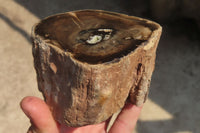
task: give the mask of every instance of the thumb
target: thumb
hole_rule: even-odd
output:
[[[30,120],[32,124],[32,125],[29,129],[28,133],[59,133],[58,128],[56,122],[53,118],[51,113],[48,107],[44,101],[38,98],[29,96],[30,97],[25,97],[21,102],[20,104],[23,111],[27,116]]]

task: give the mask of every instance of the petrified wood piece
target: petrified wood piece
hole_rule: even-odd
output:
[[[35,25],[32,32],[33,44],[33,52],[35,68],[37,73],[37,78],[39,90],[43,93],[46,102],[49,106],[56,120],[69,126],[80,126],[99,123],[106,120],[114,113],[124,106],[124,105],[127,100],[139,106],[144,103],[147,96],[152,73],[154,69],[156,50],[161,33],[161,29],[160,25],[151,21],[131,16],[110,12],[95,10],[85,10],[81,11],[70,12],[48,17]]]

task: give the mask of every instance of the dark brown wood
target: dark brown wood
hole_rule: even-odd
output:
[[[39,90],[43,93],[46,102],[49,106],[56,120],[69,126],[75,127],[99,123],[106,120],[121,108],[122,108],[127,100],[138,106],[142,105],[144,103],[147,96],[152,73],[154,69],[156,50],[161,33],[162,27],[158,24],[148,20],[116,13],[96,10],[84,10],[54,15],[47,18],[35,25],[32,32],[33,44],[33,52],[35,68],[37,73],[37,78]]]

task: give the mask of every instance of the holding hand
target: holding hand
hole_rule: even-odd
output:
[[[21,102],[21,107],[24,112],[30,120],[32,125],[29,129],[27,133],[106,133],[107,126],[109,122],[109,120],[106,121],[99,124],[93,125],[89,125],[81,127],[73,128],[74,127],[69,127],[60,124],[54,120],[49,108],[46,103],[42,100],[38,98],[29,96],[30,97],[25,97]],[[126,104],[118,116],[111,128],[109,132],[110,133],[132,133],[133,129],[134,129],[140,113],[142,108],[143,107],[138,107],[134,105],[130,104]]]

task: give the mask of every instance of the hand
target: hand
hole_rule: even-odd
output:
[[[60,124],[54,120],[52,115],[46,103],[42,100],[38,98],[34,97],[25,97],[21,102],[21,107],[24,112],[30,120],[32,125],[29,129],[27,133],[106,133],[106,129],[109,122],[109,120],[105,122],[99,123],[101,124],[91,125],[75,128],[69,127]],[[109,131],[109,133],[132,133],[133,129],[134,129],[140,113],[142,108],[143,107],[138,107],[134,105],[130,104],[126,104],[117,118],[113,125]]]

